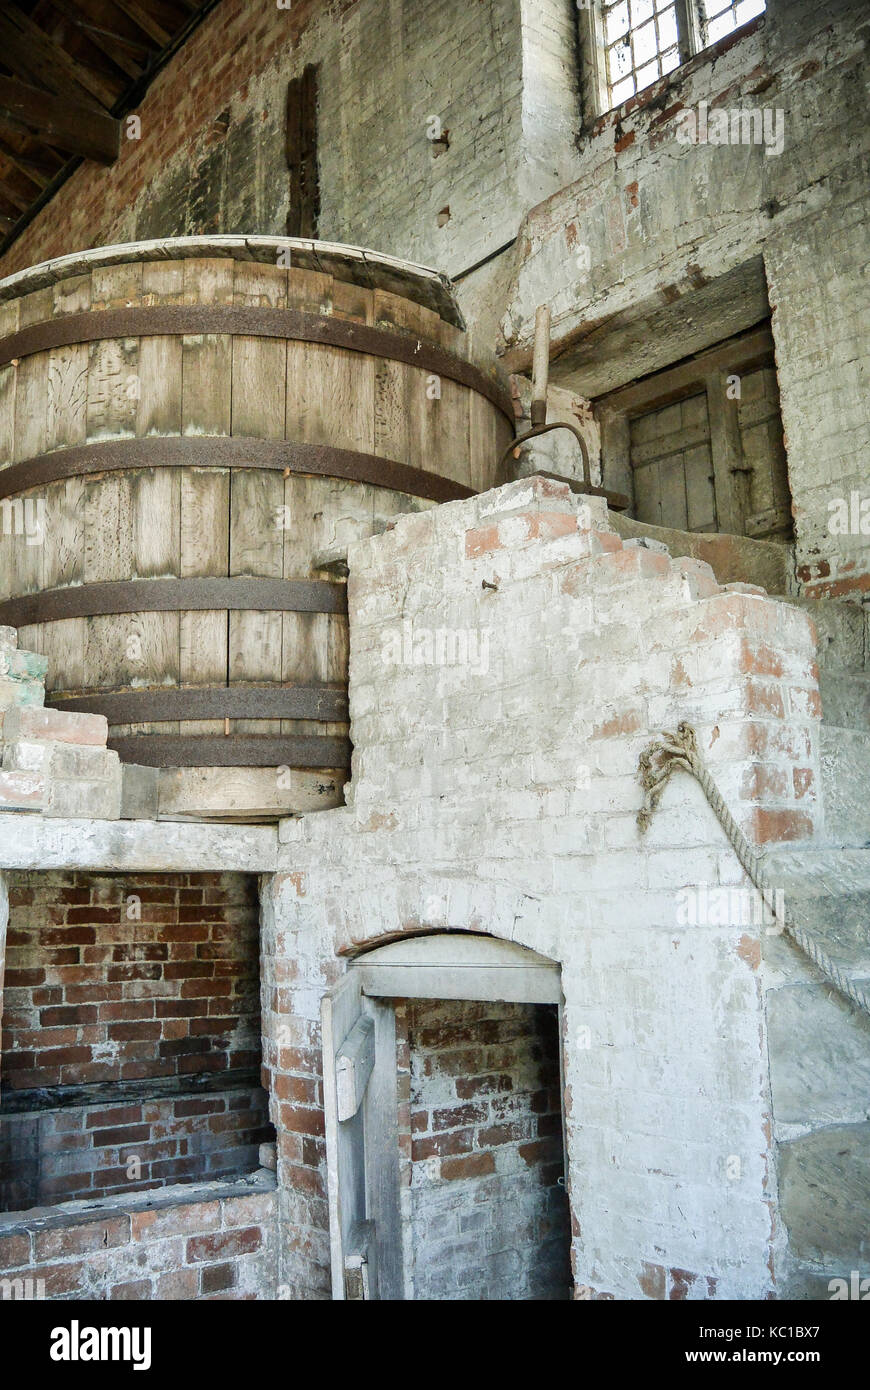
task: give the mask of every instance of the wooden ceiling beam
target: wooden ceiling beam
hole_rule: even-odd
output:
[[[108,165],[117,159],[120,147],[120,122],[97,108],[62,97],[52,95],[13,79],[0,77],[0,120],[7,120],[13,129],[26,128],[46,142],[67,152]]]
[[[4,158],[40,189],[46,186],[58,171],[59,165],[54,167],[44,160],[38,160],[20,152],[4,140],[0,139],[0,155]]]
[[[26,195],[21,193],[7,182],[5,175],[0,174],[0,195],[22,213],[28,209],[33,200]]]
[[[69,22],[113,64],[131,81],[136,81],[141,75],[154,51],[141,42],[132,40],[73,16],[68,16]],[[59,3],[55,8],[62,9]]]
[[[0,53],[4,66],[11,68],[15,76],[44,85],[58,95],[66,92],[71,84],[77,98],[86,103],[95,101],[108,110],[113,105],[121,89],[120,84],[113,86],[74,59],[42,29],[19,10],[0,12]]]
[[[112,4],[136,24],[139,29],[151,39],[156,42],[159,48],[165,48],[169,43],[172,36],[138,0],[112,0]]]

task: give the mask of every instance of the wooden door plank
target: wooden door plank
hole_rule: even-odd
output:
[[[707,377],[707,399],[717,518],[720,531],[732,534],[744,534],[744,522],[748,509],[748,491],[742,471],[744,464],[740,434],[737,401],[728,398],[728,372],[723,370],[716,370]]]

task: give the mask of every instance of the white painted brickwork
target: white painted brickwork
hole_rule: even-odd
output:
[[[756,29],[735,37],[714,61],[703,55],[646,93],[641,106],[605,115],[579,139],[572,181],[528,214],[522,228],[504,328],[510,366],[525,372],[536,304],[549,302],[560,355],[552,370],[558,383],[593,397],[689,355],[761,320],[770,302],[796,530],[797,574],[806,594],[861,597],[867,592],[870,549],[867,533],[831,534],[829,505],[837,498],[868,497],[866,458],[870,435],[866,396],[868,309],[866,275],[866,6],[850,0],[821,8],[810,0],[772,0]],[[782,112],[783,149],[769,152],[762,143],[684,143],[678,137],[687,110],[698,114],[701,103],[729,112],[752,109]],[[582,349],[591,325],[595,329],[594,348]]]
[[[675,780],[643,841],[636,827],[638,754],[653,735],[684,717],[694,722],[705,757],[747,831],[757,840],[815,838],[821,811],[813,795],[818,721],[811,626],[803,613],[757,593],[719,587],[708,566],[627,545],[609,530],[604,507],[585,505],[564,486],[537,478],[398,521],[393,530],[350,551],[351,701],[355,755],[351,806],[281,825],[283,870],[265,895],[264,938],[269,965],[264,990],[267,1068],[291,1063],[274,1038],[310,1045],[317,1038],[320,997],[341,968],[334,955],[409,929],[472,929],[517,941],[562,963],[565,1000],[566,1108],[577,1296],[758,1298],[771,1289],[771,1221],[779,1240],[770,1149],[765,1025],[759,984],[760,930],[731,915],[724,925],[679,923],[678,895],[684,887],[742,885],[743,876],[699,788],[687,777]],[[417,635],[439,628],[490,633],[486,668],[384,664],[385,634],[408,620]],[[293,1231],[285,1279],[311,1278],[296,1251],[302,1240],[322,1244],[321,1212],[298,1193],[286,1193],[284,1214]],[[291,1163],[296,1142],[275,1111],[282,1162]],[[281,1015],[269,1015],[268,1002],[281,998]]]

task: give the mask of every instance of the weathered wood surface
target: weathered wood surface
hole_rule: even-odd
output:
[[[331,345],[226,333],[110,339],[35,352],[0,369],[0,467],[100,441],[211,436],[301,442],[379,455],[481,490],[496,483],[495,466],[512,433],[510,422],[489,399],[459,382],[434,379],[422,368]],[[21,534],[0,535],[0,599],[83,583],[190,577],[336,578],[314,567],[314,556],[338,552],[382,526],[395,514],[432,504],[385,487],[264,468],[138,467],[51,482],[11,500],[41,504],[45,525],[40,544]],[[456,326],[443,277],[353,249],[274,239],[198,238],[81,254],[10,278],[0,286],[0,337],[49,319],[95,310],[195,304],[295,310],[390,328],[468,358],[466,335]],[[21,628],[21,644],[49,657],[49,693],[261,683],[346,685],[348,623],[342,614],[214,610],[114,614],[52,621]],[[347,724],[248,718],[114,726],[111,735],[347,734]],[[239,812],[274,814],[276,806],[335,804],[345,773],[328,767],[321,776],[291,770],[277,796],[269,795],[258,769],[255,788],[227,796]],[[217,814],[219,769],[185,770],[174,791],[180,815],[185,795],[203,792],[203,814]],[[276,250],[292,245],[293,268],[275,264]]]

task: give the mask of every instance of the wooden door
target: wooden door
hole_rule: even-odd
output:
[[[402,1297],[401,1243],[399,1213],[399,1154],[398,1150],[395,1015],[391,1002],[363,998],[361,973],[353,968],[322,1003],[323,1074],[333,1299],[340,1300],[394,1299]]]

